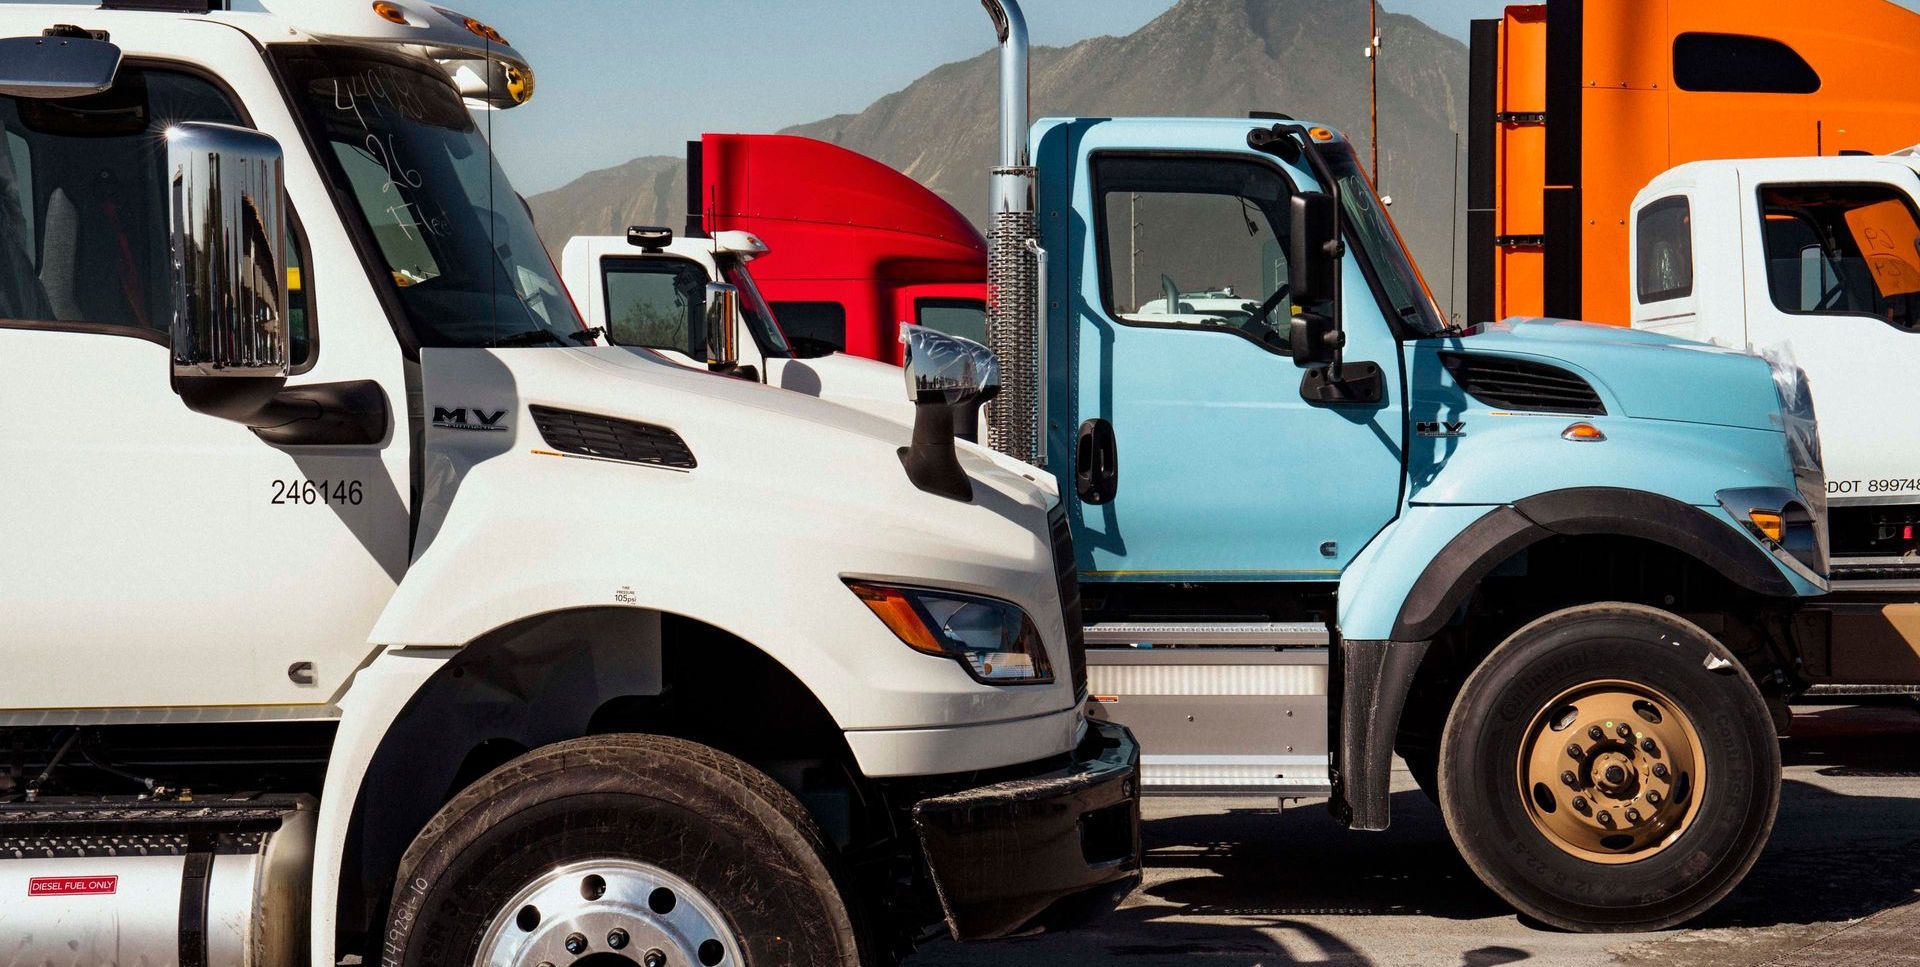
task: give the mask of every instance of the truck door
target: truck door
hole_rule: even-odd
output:
[[[389,406],[404,401],[397,348],[378,305],[355,305],[344,291],[364,270],[340,244],[310,246],[298,220],[306,215],[316,243],[340,234],[284,113],[250,119],[220,86],[196,69],[130,59],[107,93],[58,101],[0,98],[0,392],[9,414],[0,424],[0,502],[10,509],[0,552],[0,635],[7,657],[0,688],[8,708],[325,706],[367,654],[367,634],[407,565],[406,435],[372,446],[286,446],[268,442],[244,425],[190,411],[170,386],[169,329],[172,321],[164,126],[181,120],[269,126],[285,148],[293,227],[288,252],[294,386],[376,379]],[[188,25],[168,37],[203,54],[224,49],[244,68],[226,77],[235,90],[273,90],[257,52],[243,36],[221,25]],[[377,355],[354,343],[355,324],[382,337]]]
[[[1306,402],[1287,338],[1292,307],[1286,290],[1289,199],[1298,174],[1244,148],[1245,129],[1222,127],[1217,150],[1187,143],[1183,152],[1115,143],[1096,126],[1079,141],[1073,204],[1074,237],[1089,240],[1069,268],[1072,339],[1070,413],[1051,415],[1056,440],[1068,434],[1070,448],[1054,465],[1080,467],[1098,461],[1118,471],[1110,493],[1079,493],[1077,541],[1084,575],[1093,580],[1331,580],[1396,512],[1400,493],[1402,428],[1396,345],[1353,259],[1347,259],[1349,359],[1376,362],[1386,370],[1386,395],[1376,406],[1330,407]],[[1049,245],[1069,251],[1057,232]],[[1070,470],[1064,488],[1077,489]]]
[[[1746,222],[1746,251],[1764,253],[1759,265],[1750,255],[1746,282],[1748,338],[1758,348],[1784,349],[1808,374],[1818,414],[1823,418],[1822,440],[1831,500],[1831,537],[1836,558],[1881,558],[1896,564],[1920,550],[1920,471],[1912,456],[1920,451],[1920,423],[1905,413],[1888,411],[1890,388],[1909,384],[1920,358],[1920,210],[1914,202],[1920,179],[1903,166],[1881,165],[1882,181],[1766,182],[1745,186],[1759,207]]]

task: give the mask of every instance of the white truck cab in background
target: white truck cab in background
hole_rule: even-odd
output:
[[[0,396],[0,495],[10,512],[0,564],[0,843],[0,934],[14,960],[200,965],[538,963],[831,964],[884,961],[940,919],[960,939],[1001,936],[1043,919],[1061,898],[1121,894],[1139,879],[1137,752],[1125,731],[1087,721],[1072,549],[1047,489],[951,441],[952,415],[997,385],[992,357],[925,331],[914,342],[915,425],[668,362],[657,353],[606,344],[580,318],[470,111],[511,108],[533,96],[533,70],[493,27],[417,0],[268,0],[264,15],[151,3],[0,6]]]
[[[1819,445],[1825,464],[1834,596],[1810,620],[1831,620],[1829,656],[1813,655],[1808,678],[1843,690],[1920,686],[1920,440],[1920,420],[1909,397],[1920,362],[1920,159],[1905,153],[1892,156],[1842,156],[1709,161],[1684,164],[1660,175],[1638,194],[1631,211],[1632,324],[1636,328],[1774,354],[1804,369],[1819,419]]]
[[[748,263],[769,250],[758,237],[746,231],[720,231],[707,238],[676,237],[669,228],[634,226],[623,236],[575,236],[564,247],[561,262],[563,279],[590,327],[599,328],[614,345],[651,349],[682,365],[723,371],[745,379],[837,402],[896,421],[911,422],[913,413],[905,398],[900,368],[844,353],[801,356],[788,340],[754,282]]]

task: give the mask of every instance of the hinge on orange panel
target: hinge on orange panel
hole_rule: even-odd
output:
[[[1505,236],[1497,236],[1494,241],[1497,247],[1544,247],[1546,243],[1546,237],[1542,235],[1507,235]]]
[[[1529,125],[1544,125],[1547,120],[1547,115],[1542,112],[1502,112],[1495,115],[1496,122],[1506,124]]]

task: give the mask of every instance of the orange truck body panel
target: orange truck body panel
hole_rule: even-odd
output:
[[[1920,143],[1920,90],[1906,76],[1920,59],[1920,16],[1887,0],[1552,0],[1507,8],[1504,19],[1474,24],[1469,210],[1469,319],[1478,322],[1513,316],[1547,315],[1629,325],[1628,216],[1633,198],[1656,174],[1676,165],[1701,160],[1891,152]],[[1762,38],[1784,44],[1817,75],[1817,89],[1804,94],[1682,89],[1676,75],[1676,41],[1696,34]]]

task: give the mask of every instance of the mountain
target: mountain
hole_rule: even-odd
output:
[[[1169,11],[1127,37],[1097,37],[1063,48],[1036,47],[1032,53],[1033,116],[1244,116],[1252,110],[1279,111],[1332,124],[1351,135],[1364,161],[1368,155],[1367,11],[1364,3],[1333,0],[1181,0]],[[1456,130],[1465,130],[1467,55],[1465,46],[1409,16],[1383,13],[1380,89],[1382,191],[1394,200],[1393,214],[1443,307],[1450,303],[1454,239],[1465,217],[1455,219]],[[996,157],[997,52],[990,50],[970,60],[944,65],[863,110],[786,129],[868,154],[912,176],[979,221],[986,208],[986,173]],[[678,225],[684,220],[683,178],[674,159],[645,158],[588,175],[530,200],[550,247],[576,234],[616,233],[637,222]]]

